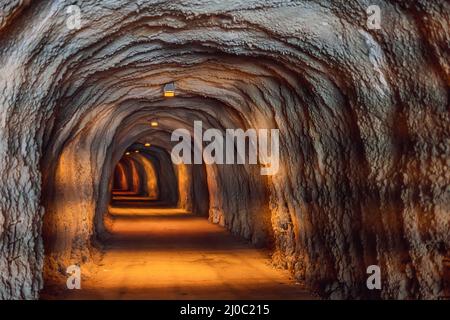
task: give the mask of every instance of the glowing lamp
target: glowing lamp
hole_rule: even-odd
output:
[[[169,83],[165,84],[164,89],[164,97],[174,97],[175,95],[175,86],[173,82],[171,83]]]
[[[139,150],[135,150],[135,153],[139,153]]]
[[[157,127],[158,126],[158,122],[154,121],[153,121],[149,124],[153,127]]]
[[[145,147],[150,147],[152,145],[149,143],[145,143]]]
[[[127,152],[124,154],[129,155],[130,155],[130,152]]]

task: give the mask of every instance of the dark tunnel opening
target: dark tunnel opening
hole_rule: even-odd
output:
[[[175,1],[96,0],[73,1],[82,17],[79,27],[73,26],[66,1],[0,1],[0,299],[142,298],[195,299],[214,298],[293,299],[439,299],[448,297],[450,271],[449,130],[448,1],[379,0],[374,6],[365,1],[285,1],[281,0]],[[69,270],[81,269],[83,289],[67,288]],[[382,15],[379,26],[370,21],[372,9]],[[184,136],[190,138],[186,152],[178,152]],[[370,284],[371,271],[377,280]]]

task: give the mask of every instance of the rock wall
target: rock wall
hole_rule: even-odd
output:
[[[328,298],[437,298],[443,294],[443,259],[450,252],[449,87],[449,4],[446,0],[424,1],[274,1],[270,0],[222,1],[72,1],[81,8],[81,29],[69,29],[67,7],[65,1],[5,1],[0,2],[0,298],[36,299],[43,284],[44,245],[45,241],[45,279],[63,274],[66,266],[94,261],[97,251],[95,241],[104,231],[112,170],[130,144],[145,138],[170,151],[169,135],[176,127],[193,131],[193,120],[202,120],[204,128],[276,128],[280,130],[280,171],[274,176],[260,176],[258,167],[250,165],[179,166],[177,173],[181,206],[193,209],[208,206],[209,219],[262,246],[273,245],[273,262],[288,269],[313,290]],[[367,265],[378,264],[382,271],[382,291],[372,292],[365,287]],[[381,8],[381,30],[368,29],[366,8],[375,3]],[[163,99],[161,90],[166,82],[176,83],[176,98]],[[160,123],[157,129],[148,126],[155,119]]]

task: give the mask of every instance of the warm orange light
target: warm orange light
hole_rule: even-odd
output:
[[[154,121],[153,121],[150,123],[152,127],[157,127],[158,126],[158,122]]]
[[[145,143],[145,147],[150,147],[152,145],[149,143]]]
[[[174,97],[175,95],[175,87],[174,83],[167,83],[164,87],[163,93],[164,91],[164,97]]]

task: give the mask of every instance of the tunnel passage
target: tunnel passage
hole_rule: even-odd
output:
[[[170,156],[163,149],[153,146],[149,143],[143,144],[134,144],[128,148],[123,156],[116,165],[111,180],[112,185],[111,196],[112,203],[123,200],[124,197],[128,197],[128,200],[132,201],[133,197],[139,197],[143,200],[164,203],[170,206],[177,205],[179,196],[177,174],[170,160]]]
[[[181,209],[177,211],[191,212],[197,215],[207,217],[209,208],[209,194],[207,184],[205,168],[203,165],[174,165],[171,156],[166,149],[147,142],[143,143],[137,142],[128,147],[114,168],[110,183],[110,205],[108,212],[117,214],[118,208],[134,208],[136,213],[136,208],[168,208]],[[127,210],[121,210],[122,214]]]
[[[139,160],[120,162],[130,146],[148,141],[165,151],[148,157],[158,174],[157,160],[162,166],[172,162],[161,159],[171,151],[170,132],[181,127],[193,134],[193,121],[202,121],[206,129],[280,129],[280,170],[274,176],[261,176],[259,165],[180,165],[174,169],[178,189],[162,190],[166,184],[158,184],[158,196],[171,198],[177,208],[207,216],[210,221],[255,244],[266,247],[273,238],[272,263],[288,271],[311,290],[327,298],[437,298],[443,295],[446,257],[450,256],[449,174],[448,51],[448,1],[378,1],[383,15],[382,29],[376,30],[367,27],[366,1],[248,1],[161,3],[104,0],[81,4],[82,29],[67,29],[67,6],[61,1],[14,1],[0,4],[3,13],[0,20],[0,147],[1,151],[0,172],[1,298],[38,298],[44,283],[65,281],[65,267],[76,263],[85,266],[98,262],[101,243],[106,241],[112,221],[109,212],[117,163],[122,163],[126,175],[121,186],[146,195],[155,185],[140,182],[145,170]],[[365,284],[369,265],[378,265],[383,271],[382,290],[369,292]],[[164,97],[164,86],[175,83],[175,96]],[[159,182],[173,179],[159,176]]]
[[[156,173],[154,171],[153,165],[142,159],[142,158],[139,154],[136,159],[131,157],[123,159],[121,159],[114,169],[113,183],[112,188],[112,198],[126,194],[140,196],[145,196],[151,199],[158,199],[158,185]]]

